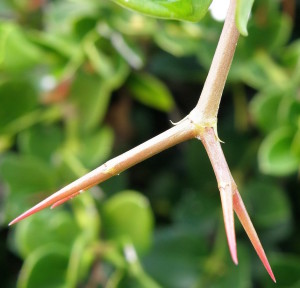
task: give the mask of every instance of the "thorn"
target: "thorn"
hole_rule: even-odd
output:
[[[227,185],[219,186],[219,187],[221,198],[223,212],[223,216],[225,225],[226,234],[230,252],[233,261],[237,266],[238,264],[236,241],[234,223],[233,204],[233,200],[232,196],[231,185],[229,184],[225,184]]]
[[[220,139],[218,135],[217,124],[217,120],[215,123],[214,122],[212,127],[216,138],[220,143],[226,143]]]
[[[189,117],[189,114],[182,119],[176,122],[174,122],[171,120],[169,120],[173,126],[175,126],[182,123],[184,121]]]
[[[46,198],[46,199],[39,203],[22,214],[16,218],[8,224],[10,226],[26,218],[47,207],[52,204],[48,204],[48,198]]]
[[[248,214],[242,199],[238,191],[239,190],[234,190],[233,199],[233,203],[234,209],[249,238],[263,264],[270,276],[272,280],[276,283],[276,280],[272,270],[260,241],[254,227]]]
[[[22,214],[16,218],[8,224],[10,226],[38,212],[39,211],[44,209],[52,205],[53,207],[51,208],[54,208],[60,205],[83,191],[84,190],[80,190],[78,191],[74,189],[77,189],[73,186],[75,182],[73,182],[50,196],[39,203]],[[75,190],[76,192],[73,191]]]

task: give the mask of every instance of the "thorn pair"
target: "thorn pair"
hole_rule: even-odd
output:
[[[250,240],[263,264],[272,279],[276,284],[276,280],[273,273],[263,248],[243,202],[232,176],[220,144],[216,136],[213,128],[206,128],[201,133],[200,138],[207,152],[219,185],[218,185],[220,193],[223,212],[224,223],[230,252],[233,261],[237,266],[238,262],[237,253],[233,210],[236,213]]]
[[[216,176],[220,192],[224,219],[225,227],[230,253],[234,263],[238,264],[233,210],[236,213],[258,255],[273,281],[276,282],[275,278],[263,248],[240,195],[233,179],[225,158],[219,141],[216,136],[213,128],[209,127],[202,130],[200,134],[196,138],[200,138],[206,150],[209,157]],[[113,176],[112,174],[107,172],[110,168],[105,164],[87,174],[61,189],[19,216],[9,223],[10,226],[47,207],[55,208],[69,200],[91,187]],[[116,163],[119,163],[120,159],[116,159]]]

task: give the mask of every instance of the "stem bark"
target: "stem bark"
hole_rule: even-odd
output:
[[[231,0],[221,35],[213,59],[210,69],[201,94],[198,103],[191,113],[193,121],[198,124],[203,125],[212,124],[216,123],[220,103],[225,84],[235,51],[239,35],[235,22],[236,0]]]

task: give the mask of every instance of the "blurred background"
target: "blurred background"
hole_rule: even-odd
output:
[[[239,265],[235,266],[231,261],[227,245],[217,184],[207,156],[200,142],[192,140],[163,152],[94,188],[54,210],[47,209],[8,229],[7,224],[15,217],[66,184],[108,160],[164,131],[188,114],[196,104],[209,68],[223,23],[213,18],[210,13],[199,23],[157,20],[128,11],[108,0],[0,0],[0,271],[1,287],[37,288],[44,287],[148,287],[184,288],[189,287],[275,287],[265,270],[237,219],[236,224]],[[218,130],[224,152],[277,279],[276,287],[300,287],[300,187],[299,183],[300,139],[300,1],[256,0],[249,24],[249,36],[240,38],[219,113]]]

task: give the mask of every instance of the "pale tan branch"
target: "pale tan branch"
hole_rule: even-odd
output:
[[[153,156],[158,153],[171,147],[177,144],[196,137],[197,131],[194,124],[187,118],[177,125],[136,147],[108,161],[102,165],[66,186],[39,203],[12,221],[10,224],[11,225],[45,208],[51,206],[55,207],[93,186],[98,184],[118,174],[140,162]]]
[[[193,121],[197,120],[197,123],[210,122],[216,122],[216,120],[223,91],[235,51],[239,35],[235,22],[235,18],[236,0],[231,0],[221,35],[214,56],[210,69],[197,105],[191,113],[196,115],[192,115]]]

